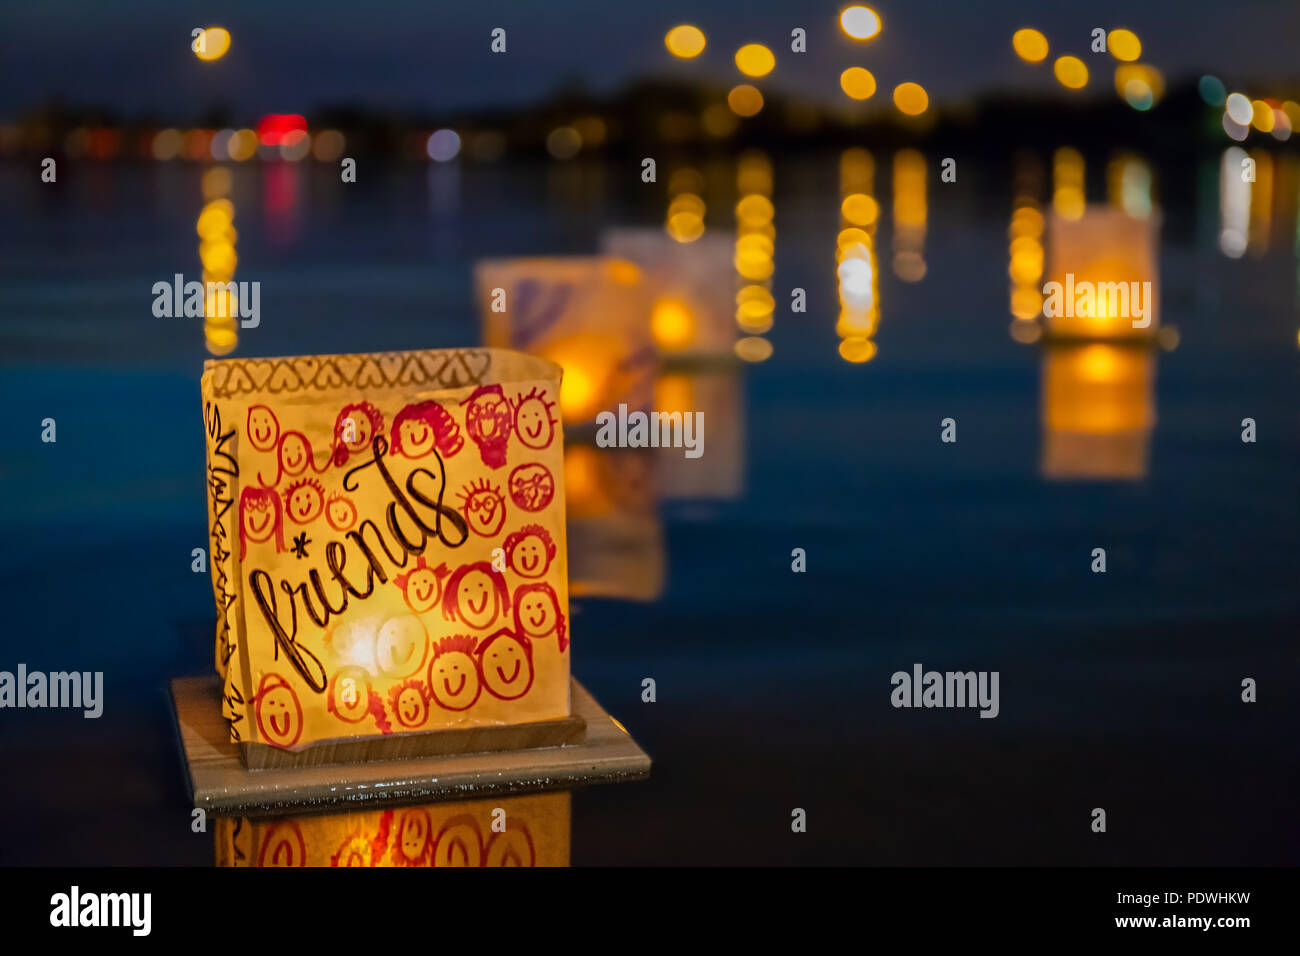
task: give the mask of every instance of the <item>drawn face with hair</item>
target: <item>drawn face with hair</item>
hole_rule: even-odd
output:
[[[308,524],[320,516],[324,508],[323,492],[319,483],[312,479],[304,479],[289,486],[286,492],[286,509],[290,519],[299,524]]]
[[[330,495],[325,507],[325,514],[328,522],[333,529],[341,532],[349,530],[355,525],[357,518],[356,509],[350,499],[340,494]]]
[[[515,404],[514,429],[522,443],[533,449],[544,449],[550,445],[555,432],[555,419],[552,413],[554,403],[546,401],[545,392],[535,388],[525,395],[518,396]]]
[[[512,412],[501,385],[480,387],[461,403],[466,406],[466,431],[479,448],[482,462],[492,468],[502,467],[506,462],[507,446],[512,427]]]
[[[434,658],[429,667],[429,689],[436,703],[445,709],[456,711],[466,710],[476,702],[481,692],[481,680],[473,653],[475,645],[474,639],[464,636],[454,636],[440,641]]]
[[[534,579],[543,577],[547,572],[557,550],[548,532],[539,525],[528,525],[508,537],[504,543],[507,565],[522,577]]]
[[[390,708],[399,727],[406,730],[414,730],[426,722],[429,711],[428,699],[423,683],[417,680],[408,680],[394,687],[390,693]]]
[[[505,521],[505,499],[499,486],[493,486],[486,478],[465,487],[459,494],[464,499],[463,514],[471,530],[484,537],[493,537],[499,533]]]

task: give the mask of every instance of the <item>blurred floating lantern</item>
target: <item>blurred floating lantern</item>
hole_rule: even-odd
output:
[[[1125,62],[1132,62],[1138,60],[1141,55],[1141,42],[1135,33],[1127,29],[1120,28],[1111,30],[1107,37],[1107,49],[1115,59]]]
[[[747,76],[757,78],[765,76],[773,70],[775,65],[775,57],[769,48],[761,44],[752,43],[743,46],[735,53],[735,62],[738,69]]]
[[[1079,58],[1072,56],[1061,56],[1054,62],[1054,74],[1060,84],[1071,90],[1083,89],[1088,83],[1088,68]]]
[[[727,283],[718,280],[732,268],[733,246],[726,236],[716,233],[704,234],[688,245],[683,245],[656,229],[614,229],[603,234],[601,252],[637,263],[644,274],[650,300],[650,334],[661,355],[682,358],[730,356],[735,340],[734,307]],[[759,244],[765,243],[767,262],[771,262],[771,240],[757,233],[743,237],[759,253]]]
[[[1053,479],[1137,479],[1146,476],[1151,433],[1155,424],[1154,387],[1156,353],[1150,349],[1110,343],[1048,345],[1042,358],[1042,407],[1043,437],[1042,473]]]
[[[742,84],[733,88],[728,94],[728,105],[737,116],[746,117],[752,117],[762,110],[764,104],[764,100],[760,91],[751,85],[747,84]]]
[[[1110,207],[1088,206],[1078,219],[1067,218],[1054,211],[1048,219],[1048,267],[1043,292],[1043,312],[1048,336],[1060,338],[1150,338],[1159,326],[1159,280],[1157,262],[1158,212],[1141,219]]]
[[[894,91],[894,102],[898,109],[907,116],[918,116],[924,113],[928,107],[929,101],[927,92],[920,84],[913,82],[905,82],[897,86]]]
[[[865,100],[871,97],[875,92],[877,87],[875,79],[871,72],[861,67],[852,67],[842,72],[840,79],[840,85],[845,94],[855,100]]]
[[[628,260],[610,256],[544,257],[482,261],[476,264],[475,281],[482,317],[484,340],[488,346],[513,348],[551,359],[564,369],[559,404],[567,427],[592,423],[599,411],[616,409],[621,402],[636,410],[647,408],[658,355],[651,334],[652,289],[641,268]]]
[[[571,798],[568,792],[469,801],[459,801],[335,814],[268,818],[216,818],[215,855],[217,867],[394,867],[398,866],[565,867],[570,862]]]
[[[565,448],[564,466],[570,587],[571,595],[645,601],[656,600],[663,592],[666,563],[662,524],[658,514],[653,453],[650,449],[600,448],[570,441]]]
[[[841,13],[840,20],[841,27],[847,36],[859,40],[865,40],[873,38],[880,32],[882,25],[879,15],[873,9],[859,5],[854,5],[844,9]]]

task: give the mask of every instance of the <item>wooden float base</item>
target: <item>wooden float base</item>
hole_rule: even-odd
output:
[[[489,752],[466,752],[464,738],[453,752],[344,763],[264,764],[266,769],[248,769],[241,759],[240,745],[229,740],[229,728],[221,715],[219,678],[176,678],[171,685],[173,707],[194,807],[219,815],[257,816],[368,809],[377,806],[485,797],[645,779],[649,774],[651,759],[576,679],[571,682],[572,717],[566,721],[547,721],[539,736],[539,724],[525,725],[514,749],[495,749]],[[575,740],[537,747],[533,740],[553,740],[568,734]]]

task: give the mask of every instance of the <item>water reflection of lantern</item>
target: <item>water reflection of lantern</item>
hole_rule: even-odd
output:
[[[735,208],[737,236],[733,261],[737,277],[735,318],[738,327],[750,337],[762,336],[771,329],[775,305],[771,292],[775,244],[774,207],[770,198],[772,191],[772,170],[770,161],[760,152],[752,151],[741,155],[737,169],[737,191],[740,197]],[[748,354],[757,355],[751,348]]]
[[[654,381],[654,408],[660,413],[699,414],[708,430],[707,436],[708,468],[701,468],[699,460],[687,458],[679,448],[660,448],[655,457],[657,481],[660,497],[665,500],[733,499],[742,494],[744,475],[745,421],[739,379],[736,368],[716,367],[708,368],[682,368],[666,370]]]
[[[917,150],[905,149],[895,153],[893,171],[893,216],[894,232],[893,241],[894,255],[892,264],[895,275],[904,281],[917,283],[926,275],[926,265],[923,254],[927,220],[926,171],[924,157]]]
[[[649,449],[598,448],[580,443],[566,442],[564,465],[570,594],[575,597],[600,597],[630,600],[653,600],[662,593],[665,575],[665,553],[662,528],[656,507],[654,464]]]
[[[1057,338],[1146,338],[1157,331],[1159,288],[1157,262],[1158,214],[1139,219],[1115,208],[1089,206],[1076,218],[1069,218],[1054,210],[1048,222],[1049,267],[1044,288],[1044,316],[1048,333]]]
[[[508,347],[549,358],[564,367],[560,404],[566,426],[590,423],[601,410],[616,409],[620,402],[641,410],[647,407],[657,357],[649,329],[649,289],[641,269],[627,260],[610,257],[543,257],[484,261],[476,264],[475,279],[482,315],[484,344],[490,347]]]
[[[1018,153],[1015,159],[1013,179],[1013,208],[1008,230],[1009,252],[1010,308],[1013,318],[1011,333],[1015,340],[1024,343],[1036,341],[1042,335],[1042,328],[1038,321],[1042,313],[1041,282],[1045,259],[1042,242],[1045,222],[1040,203],[1043,175],[1041,164],[1031,153]]]
[[[841,228],[837,236],[836,260],[840,309],[835,331],[840,338],[839,353],[845,360],[855,364],[869,362],[877,354],[874,338],[879,319],[878,274],[875,239],[879,216],[879,206],[873,194],[874,162],[870,153],[860,147],[844,150],[840,162]]]
[[[265,818],[216,817],[215,856],[218,867],[394,867],[398,866],[561,867],[570,865],[571,801],[568,791],[472,801],[457,801],[322,815],[306,815]]]
[[[717,280],[731,268],[732,248],[726,235],[708,232],[687,245],[678,242],[656,229],[612,229],[602,237],[602,252],[635,262],[643,270],[650,292],[650,333],[661,355],[683,358],[731,355],[736,333],[731,296],[727,285]]]
[[[235,247],[237,236],[233,223],[235,207],[228,197],[231,190],[232,177],[228,167],[216,166],[206,170],[200,183],[205,202],[196,223],[196,231],[200,239],[199,253],[205,290],[212,289],[205,296],[204,329],[206,348],[211,355],[226,356],[236,348],[238,341],[238,303],[231,285],[238,259]],[[219,287],[208,286],[215,282]]]
[[[1141,346],[1098,342],[1083,344],[1051,344],[1043,352],[1042,367],[1043,475],[1055,479],[1094,478],[1137,479],[1147,475],[1149,442],[1155,422],[1154,391],[1156,352]]]

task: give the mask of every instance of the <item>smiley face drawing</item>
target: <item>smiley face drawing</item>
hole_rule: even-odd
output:
[[[283,534],[283,515],[279,495],[271,488],[249,487],[242,489],[240,497],[240,560],[246,559],[248,542],[261,543],[274,540],[277,553],[284,551]]]
[[[477,630],[488,630],[498,617],[509,612],[510,606],[509,592],[503,575],[495,570],[489,562],[482,561],[463,565],[454,572],[447,584],[443,599],[442,609],[444,618],[450,621],[462,621],[470,628]]]
[[[306,867],[306,841],[297,823],[292,820],[283,820],[271,824],[263,834],[257,863],[257,867]]]
[[[254,699],[254,705],[260,734],[267,744],[288,750],[297,743],[303,731],[303,712],[297,696],[284,677],[269,672],[263,678]]]
[[[251,446],[258,451],[267,452],[275,447],[280,437],[280,426],[277,418],[269,406],[258,404],[249,407],[246,429]]]
[[[417,560],[415,568],[406,574],[399,575],[394,579],[397,586],[402,589],[407,606],[416,613],[420,614],[431,610],[439,604],[443,596],[443,581],[450,573],[445,564],[441,563],[435,568],[429,568],[422,555]]]
[[[306,477],[292,483],[285,490],[286,513],[291,521],[303,525],[308,524],[320,517],[324,509],[325,503],[323,486],[315,478]]]
[[[348,531],[355,525],[357,518],[357,511],[355,506],[349,498],[338,492],[330,493],[326,501],[324,512],[328,523],[334,530],[342,532]]]
[[[363,720],[370,712],[372,694],[369,674],[364,668],[354,665],[348,665],[340,668],[331,679],[328,687],[327,710],[346,723],[357,723]]]
[[[368,401],[344,405],[336,419],[333,441],[334,449],[331,460],[337,467],[346,464],[350,454],[360,453],[369,448],[374,435],[383,433],[383,415]]]
[[[293,431],[284,434],[281,438],[279,448],[279,464],[282,475],[288,475],[294,477],[304,472],[309,465],[314,465],[310,444],[305,436],[301,432]]]
[[[389,695],[389,709],[394,715],[397,725],[407,730],[417,729],[426,722],[429,714],[429,695],[423,682],[419,680],[407,680],[391,688]]]
[[[556,633],[559,649],[562,653],[568,646],[566,623],[555,592],[548,584],[539,582],[523,585],[516,589],[514,596],[514,629],[517,634],[525,636],[535,641],[547,637],[552,633]]]
[[[467,813],[448,819],[435,838],[433,861],[434,867],[480,867],[483,861],[483,844],[480,829],[476,819]]]
[[[538,512],[548,506],[554,497],[555,487],[554,479],[547,467],[540,463],[534,462],[520,465],[513,469],[509,477],[508,486],[512,501],[525,512]]]
[[[428,636],[419,618],[408,613],[386,620],[379,630],[375,645],[375,662],[381,673],[390,678],[404,678],[414,673],[422,667],[428,651]]]
[[[546,574],[557,553],[557,548],[548,531],[539,525],[525,525],[508,536],[502,545],[508,567],[521,576],[527,578],[541,578]]]
[[[467,485],[459,494],[463,501],[462,512],[471,530],[484,537],[493,537],[499,533],[505,521],[506,513],[505,500],[499,486],[495,486],[485,477]]]
[[[554,436],[556,420],[552,413],[556,403],[546,401],[545,392],[535,387],[526,394],[518,394],[513,404],[515,433],[523,444],[534,449],[543,449],[549,446]]]
[[[463,447],[464,441],[455,419],[437,401],[430,400],[405,406],[394,419],[391,431],[391,454],[414,459],[426,456],[436,449],[443,458],[452,457]]]
[[[534,867],[536,859],[534,844],[527,826],[516,817],[508,820],[506,830],[493,833],[486,845],[484,867]]]
[[[456,711],[466,710],[476,702],[481,692],[481,681],[474,655],[476,640],[468,635],[454,635],[441,639],[436,646],[434,656],[429,666],[428,683],[429,690],[435,702],[445,709]]]
[[[477,646],[476,653],[484,686],[491,695],[502,700],[512,700],[523,696],[530,689],[534,676],[531,643],[503,627]]]
[[[501,385],[479,386],[461,404],[466,406],[466,430],[479,449],[482,462],[492,468],[501,468],[506,462],[508,440],[513,427],[513,413]]]
[[[434,846],[434,836],[431,817],[426,809],[417,807],[400,811],[397,819],[391,853],[393,864],[403,866],[427,866],[431,864]]]

